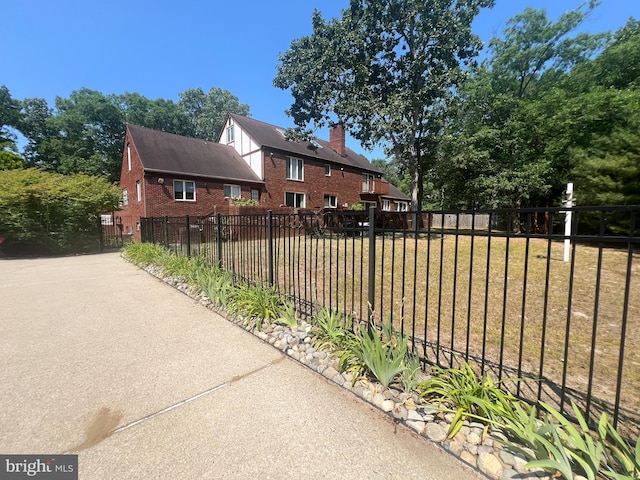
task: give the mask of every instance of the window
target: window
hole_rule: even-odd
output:
[[[241,198],[241,190],[240,186],[236,185],[224,185],[223,189],[224,191],[224,197],[227,198]]]
[[[234,127],[233,125],[229,125],[231,126],[227,127],[226,132],[227,144],[235,142],[234,141]]]
[[[260,195],[260,194],[259,190],[255,189],[252,189],[251,192],[251,199],[255,201],[259,201]]]
[[[327,208],[337,208],[337,196],[335,195],[331,195],[325,194],[324,197],[324,207]]]
[[[325,176],[329,177],[330,175],[331,177],[331,165],[327,164],[325,164]]]
[[[128,167],[128,171],[131,171],[132,168],[131,163],[131,151],[130,144],[127,144],[127,157]]]
[[[122,192],[122,204],[123,206],[127,206],[128,204],[128,191],[125,187]]]
[[[385,211],[390,211],[390,200],[386,199],[383,199],[382,202],[382,210]]]
[[[174,180],[174,199],[177,200],[195,201],[195,183],[192,181]]]
[[[137,181],[136,182],[136,186],[137,200],[138,202],[142,201],[142,197],[141,186],[140,180],[139,180]]]
[[[399,211],[404,212],[408,211],[408,203],[406,202],[395,202],[396,211]]]
[[[296,208],[305,208],[305,194],[296,192],[285,192],[285,205]]]
[[[304,180],[303,175],[303,160],[295,158],[288,157],[286,160],[286,167],[287,171],[286,176],[287,179],[302,181]]]
[[[362,191],[365,192],[372,192],[374,186],[373,183],[374,178],[373,175],[364,173],[366,174],[363,174],[363,182]]]

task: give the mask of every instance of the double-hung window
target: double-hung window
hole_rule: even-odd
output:
[[[224,197],[229,198],[240,198],[241,196],[241,187],[237,185],[224,185]]]
[[[181,180],[174,180],[173,184],[174,186],[174,199],[178,201],[195,201],[195,182],[191,181]]]
[[[300,181],[304,181],[303,171],[304,165],[303,160],[297,158],[287,157],[286,162],[286,178],[292,180]]]
[[[227,127],[226,132],[226,136],[227,144],[233,143],[234,141],[234,127],[235,126],[231,125]]]
[[[296,208],[305,208],[305,194],[296,192],[285,192],[285,205]]]

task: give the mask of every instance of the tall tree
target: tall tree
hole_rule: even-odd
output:
[[[192,136],[191,120],[185,111],[175,102],[171,100],[161,99],[152,100],[137,93],[127,93],[121,95],[115,96],[114,100],[122,111],[126,123],[142,126],[156,130],[187,136]]]
[[[422,205],[424,175],[433,164],[439,148],[451,93],[465,76],[464,67],[472,64],[482,43],[471,31],[471,24],[481,7],[492,7],[494,0],[351,0],[349,9],[343,11],[342,18],[325,21],[317,10],[312,16],[313,34],[294,41],[289,50],[279,57],[278,72],[274,80],[275,87],[290,90],[295,100],[288,112],[299,127],[306,128],[311,124],[318,127],[331,122],[341,123],[366,147],[383,143],[387,153],[405,166],[411,175],[412,209],[417,210]]]
[[[116,181],[120,168],[124,128],[123,114],[116,104],[108,97],[97,91],[84,88],[73,92],[68,98],[56,97],[55,109],[50,109],[43,99],[28,99],[23,102],[23,130],[29,141],[26,154],[30,164],[63,174],[73,174],[80,173],[105,176],[112,181]]]
[[[0,150],[7,149],[14,151],[16,150],[15,135],[11,132],[11,128],[16,129],[19,125],[19,115],[20,103],[12,97],[8,88],[4,85],[0,87]]]
[[[564,14],[555,22],[549,21],[544,10],[527,9],[509,21],[503,36],[490,41],[490,58],[474,71],[469,82],[460,90],[461,96],[455,121],[448,125],[448,144],[450,156],[440,171],[440,181],[450,206],[452,201],[462,200],[469,207],[510,207],[546,203],[559,193],[570,169],[569,152],[576,131],[570,117],[559,113],[572,102],[572,97],[558,87],[572,69],[589,61],[608,41],[608,34],[573,34],[598,2],[589,2]]]
[[[201,88],[189,89],[179,94],[180,99],[178,103],[178,107],[189,119],[190,136],[212,141],[216,141],[219,133],[223,126],[226,114],[230,112],[245,116],[249,115],[249,105],[239,103],[238,98],[228,91],[220,88],[214,87],[207,94]]]

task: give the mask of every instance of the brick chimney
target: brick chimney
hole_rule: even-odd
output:
[[[339,124],[335,124],[330,127],[330,140],[329,138],[330,147],[340,155],[342,156],[346,156],[345,143],[345,133],[344,126]]]

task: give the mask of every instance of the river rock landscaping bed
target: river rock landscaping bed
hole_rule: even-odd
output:
[[[483,437],[484,424],[471,422],[467,422],[451,440],[446,437],[454,415],[449,413],[440,412],[436,405],[429,404],[418,398],[417,393],[408,393],[392,387],[386,388],[374,381],[363,379],[354,380],[350,373],[339,373],[337,361],[324,351],[315,349],[312,325],[302,320],[294,330],[286,326],[275,324],[264,324],[262,329],[258,330],[251,321],[248,325],[244,318],[230,318],[224,309],[216,306],[198,288],[188,284],[183,279],[164,275],[159,268],[149,265],[144,270],[180,291],[276,348],[290,357],[383,411],[397,423],[403,424],[426,439],[436,444],[493,480],[538,479],[552,480],[548,473],[539,469],[529,469],[525,467],[526,460],[489,436]],[[584,477],[575,476],[576,480]]]

